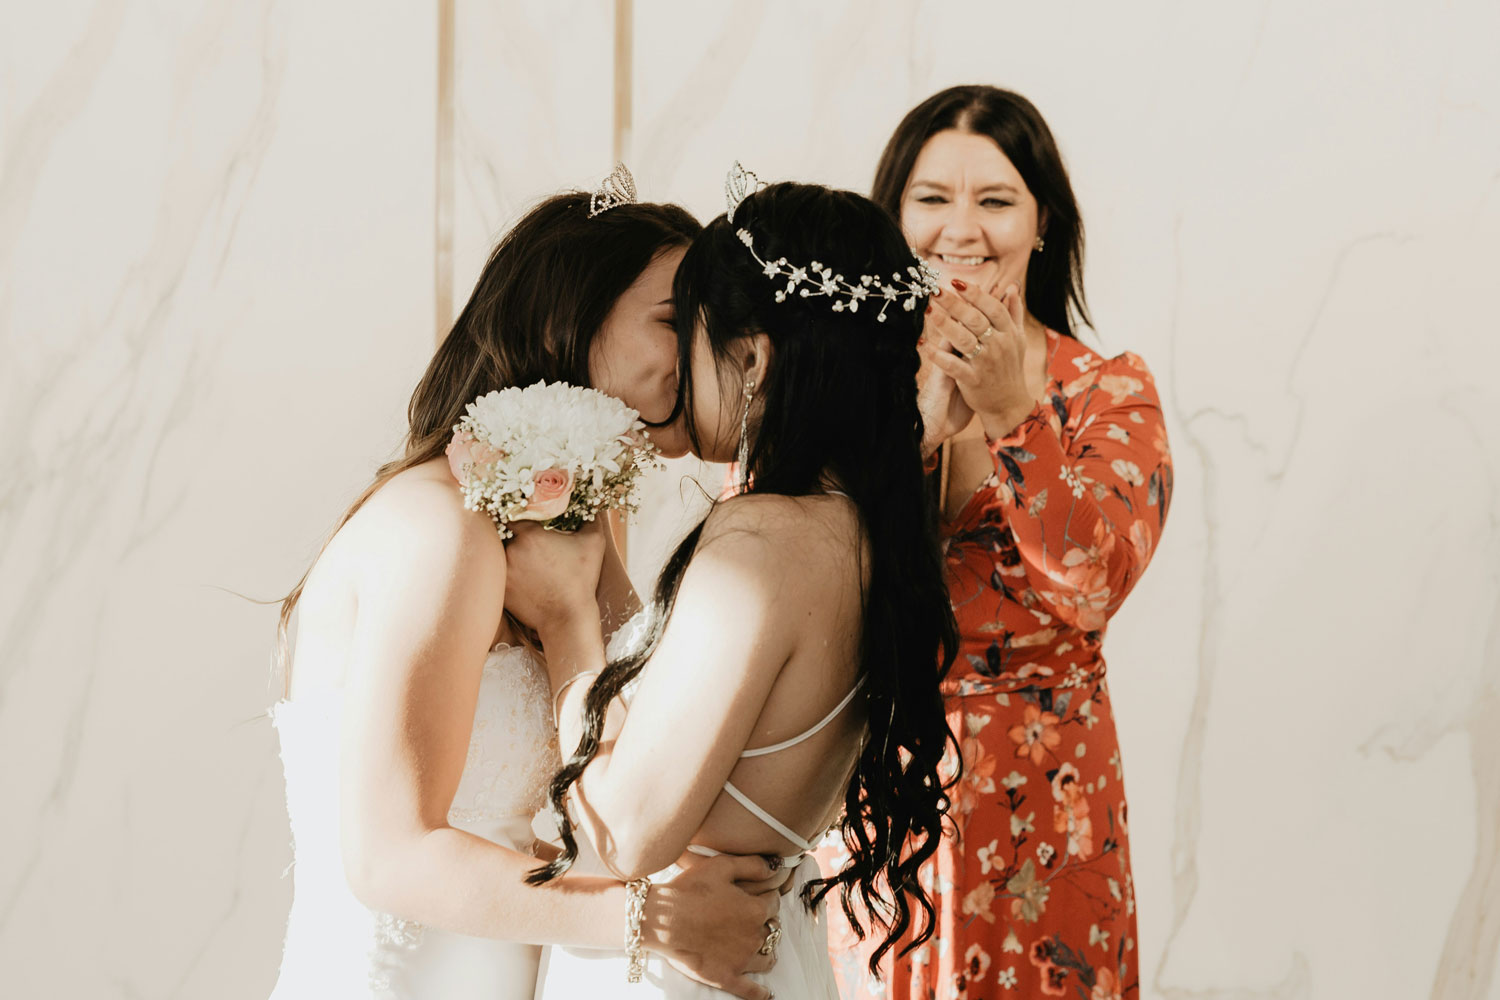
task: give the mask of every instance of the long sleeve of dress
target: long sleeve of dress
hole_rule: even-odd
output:
[[[955,781],[944,836],[919,876],[938,915],[934,939],[919,944],[912,928],[882,960],[880,982],[867,971],[874,943],[860,942],[838,906],[827,911],[831,952],[850,1000],[957,1000],[1091,996],[1138,1000],[1141,994],[1135,896],[1124,772],[1104,659],[1106,623],[1142,574],[1161,535],[1171,493],[1172,468],[1157,390],[1144,364],[1131,354],[1107,360],[1074,338],[1048,330],[1047,391],[1033,414],[1005,438],[990,442],[995,471],[941,527],[945,569],[961,642],[960,655],[943,684],[949,724],[960,745],[946,762]],[[841,844],[820,856],[826,870],[848,864]]]
[[[1014,539],[1030,589],[1056,618],[1087,631],[1102,629],[1144,571],[1164,524],[1172,489],[1172,467],[1161,408],[1154,380],[1141,359],[1129,353],[1101,362],[1051,394],[1010,435],[990,442],[1001,496],[1007,498],[1005,521]]]

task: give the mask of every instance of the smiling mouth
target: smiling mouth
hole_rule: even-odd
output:
[[[945,264],[961,266],[978,266],[994,259],[994,258],[982,256],[963,256],[944,254],[937,254],[938,258]]]

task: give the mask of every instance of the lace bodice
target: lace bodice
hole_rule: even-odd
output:
[[[341,692],[334,691],[277,705],[271,714],[280,737],[294,852],[294,897],[275,1000],[316,996],[395,998],[529,996],[540,950],[534,946],[455,935],[365,908],[349,889],[342,865],[339,804],[339,743],[344,699]],[[532,817],[544,803],[547,783],[561,765],[551,707],[551,691],[543,662],[527,648],[500,646],[484,662],[465,766],[448,815],[453,826],[512,849],[530,853]]]
[[[545,802],[547,783],[561,766],[556,730],[551,711],[551,692],[544,665],[533,653],[522,647],[500,646],[490,653],[485,664],[465,766],[449,812],[450,823],[464,823],[535,814]]]

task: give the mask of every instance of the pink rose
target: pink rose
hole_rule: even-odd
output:
[[[514,516],[513,520],[547,521],[564,513],[570,504],[573,485],[573,476],[570,470],[554,468],[536,472],[533,478],[533,491],[525,510]]]
[[[501,457],[501,453],[488,445],[478,442],[472,435],[465,431],[460,431],[455,433],[445,452],[452,474],[461,485],[468,485],[468,471],[472,466],[491,463]]]

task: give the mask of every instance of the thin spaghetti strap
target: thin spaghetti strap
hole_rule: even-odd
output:
[[[815,845],[771,815],[742,792],[730,782],[726,781],[723,788],[728,794],[769,827],[805,852],[813,850]]]
[[[741,758],[764,756],[799,744],[822,730],[846,708],[863,685],[865,678],[861,678],[839,703],[821,720],[809,729],[794,737],[768,746],[742,751]]]
[[[723,852],[701,845],[689,843],[686,848],[687,852],[695,854],[701,857],[713,857],[722,856]],[[805,851],[797,854],[788,856],[779,856],[783,866],[790,868],[795,866],[805,855]]]

